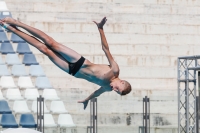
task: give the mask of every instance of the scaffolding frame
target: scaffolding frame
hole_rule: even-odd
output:
[[[40,95],[37,99],[37,131],[39,131],[43,133],[44,133],[44,98]]]
[[[200,56],[186,56],[184,57],[178,57],[177,62],[177,72],[178,92],[178,133],[198,133],[198,127],[197,110],[196,106],[197,102],[196,98],[197,94],[196,84],[197,84],[196,74],[197,70],[200,70],[200,66],[198,63],[199,59],[200,61]]]
[[[90,133],[97,133],[97,98],[94,98],[90,100],[90,126],[87,126],[87,133],[89,132]]]
[[[143,127],[142,132],[145,133],[150,133],[150,97],[149,99],[146,95],[144,99],[143,97]]]

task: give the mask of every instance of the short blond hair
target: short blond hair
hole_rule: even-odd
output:
[[[126,81],[123,82],[125,82],[125,86],[123,91],[122,91],[121,95],[126,95],[131,92],[132,89],[130,83]]]

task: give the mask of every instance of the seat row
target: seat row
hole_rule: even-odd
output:
[[[32,53],[27,43],[25,42],[21,42],[23,43],[18,43],[17,45],[16,52],[20,54],[31,54]],[[0,52],[3,54],[15,53],[14,49],[13,48],[11,43],[7,42],[3,42],[2,44],[1,42],[0,48]]]
[[[20,60],[17,54],[7,54],[6,57],[5,61],[6,59],[6,64],[9,65],[18,65],[23,63],[25,65],[36,65],[40,64],[38,63],[34,54],[24,54],[22,62]],[[5,63],[0,56],[0,64],[5,64]]]
[[[32,103],[31,110],[29,109],[26,101],[22,100],[20,100],[14,101],[13,108],[11,111],[10,107],[8,105],[7,101],[3,100],[0,100],[0,114],[8,114],[12,113],[12,110],[16,114],[29,113],[34,112],[32,113],[37,113],[37,101],[33,101]],[[63,102],[64,101],[51,101],[50,110],[47,109],[45,102],[44,103],[44,113],[50,113],[50,112],[54,114],[68,113],[68,111],[67,111]],[[39,109],[39,104],[38,107]]]
[[[16,77],[23,76],[28,76],[28,75],[36,77],[34,76],[45,76],[45,75],[44,71],[40,65],[31,65],[29,69],[29,75],[27,72],[24,65],[22,64],[17,65],[13,65],[11,69],[11,72],[9,72],[7,65],[1,65],[0,63],[0,76],[10,76],[12,74],[14,76],[18,76]]]
[[[1,118],[1,120],[0,124],[2,127],[3,128],[18,128],[20,126],[23,128],[36,128],[37,126],[37,125],[32,114],[21,114],[20,118],[19,125],[17,123],[15,118],[13,114],[3,114]]]
[[[11,33],[11,37],[9,40],[6,34],[1,27],[0,34],[0,42],[10,42],[10,41],[14,43],[19,43],[23,42],[21,43],[26,42],[24,40],[17,35],[13,33]]]
[[[36,81],[34,86],[33,84],[30,77],[28,76],[23,76],[19,77],[17,86],[16,85],[12,76],[2,76],[0,80],[0,86],[2,89],[13,88],[17,88],[18,85],[18,87],[22,89],[29,88],[35,88],[35,87],[39,89],[42,89],[53,88],[48,78],[46,77],[38,77],[37,76]]]
[[[37,125],[32,114],[21,114],[19,124],[17,124],[16,120],[13,114],[3,114],[1,118],[0,125],[4,128],[18,128],[20,125],[23,128],[36,128],[37,126]],[[63,127],[75,127],[76,125],[74,123],[70,114],[61,114],[58,116],[58,120],[57,125],[55,122],[52,115],[50,114],[44,114],[44,127],[58,127],[56,126]]]
[[[38,96],[39,98],[39,93],[37,89],[26,89],[24,95],[25,96],[22,96],[19,89],[8,89],[6,93],[5,98],[4,97],[1,91],[0,92],[0,100],[2,100],[6,98],[8,100],[24,100],[22,99],[29,100],[37,100]],[[55,89],[44,89],[42,96],[45,100],[60,100],[60,99],[57,94]]]

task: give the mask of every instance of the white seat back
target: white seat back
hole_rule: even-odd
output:
[[[25,92],[25,98],[29,100],[36,100],[37,98],[38,96],[39,98],[39,94],[37,89],[26,89]]]
[[[66,113],[67,111],[63,102],[64,101],[52,101],[51,104],[50,111],[52,111],[54,113]]]
[[[30,77],[28,76],[21,76],[20,78],[19,76],[18,82],[18,86],[21,88],[33,88],[34,86],[32,82]]]
[[[70,127],[71,126],[75,126],[75,125],[70,114],[60,114],[58,118],[58,124],[61,126]]]
[[[8,89],[6,94],[6,98],[8,98],[10,100],[17,100],[24,99],[22,97],[19,89]]]
[[[28,108],[26,101],[14,101],[13,110],[17,113],[31,112],[30,111]]]
[[[43,97],[47,100],[56,100],[60,99],[57,95],[56,91],[54,90],[56,89],[44,89],[43,93]]]
[[[2,88],[14,88],[17,86],[15,84],[12,76],[2,76],[1,79],[0,84]]]

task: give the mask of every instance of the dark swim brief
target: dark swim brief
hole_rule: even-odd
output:
[[[74,76],[79,70],[83,64],[85,60],[85,58],[81,56],[81,57],[77,62],[73,63],[68,62],[69,64],[69,74]]]

